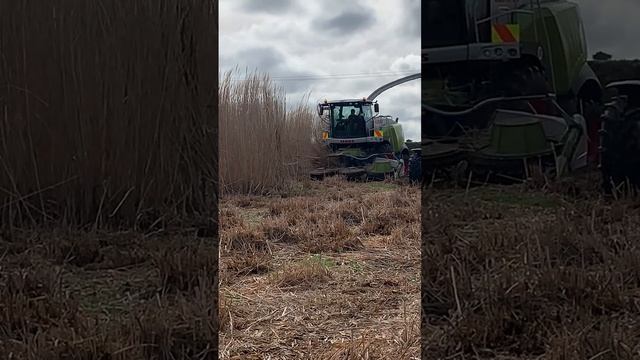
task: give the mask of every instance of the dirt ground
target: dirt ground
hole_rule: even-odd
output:
[[[221,201],[220,324],[220,359],[419,359],[420,257],[420,192],[419,187],[390,183],[354,183],[332,178],[319,182],[307,182],[283,196],[227,196]]]
[[[423,249],[423,262],[425,317],[423,350],[427,358],[440,359],[640,359],[640,201],[629,198],[615,200],[602,197],[597,188],[597,175],[586,174],[550,185],[485,186],[466,189],[430,189],[424,191],[423,231],[427,234]]]

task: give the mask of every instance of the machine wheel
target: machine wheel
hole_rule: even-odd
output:
[[[409,163],[409,178],[411,182],[416,183],[421,182],[422,178],[422,174],[421,169],[422,161],[421,157],[418,153],[414,153],[409,160],[408,165]]]
[[[600,116],[602,109],[602,105],[596,101],[592,100],[582,100],[582,109],[581,113],[585,119],[587,127],[587,134],[585,134],[588,138],[588,159],[591,164],[597,165],[599,161],[599,153],[598,149],[600,145],[600,139],[597,131],[602,127]]]
[[[401,175],[401,177],[404,177],[409,176],[410,170],[410,157],[411,159],[410,151],[406,150],[402,152],[403,168]]]
[[[603,123],[602,128],[602,140],[603,150],[601,154],[601,163],[603,186],[604,191],[608,193],[612,192],[612,186],[618,186],[628,181],[633,188],[628,190],[637,190],[640,186],[640,146],[640,111],[636,110],[627,112],[623,121],[614,123]]]

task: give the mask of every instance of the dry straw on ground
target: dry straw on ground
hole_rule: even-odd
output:
[[[504,187],[482,187],[465,190],[429,190],[424,193],[423,225],[428,234],[423,245],[423,300],[424,304],[423,351],[437,358],[522,359],[600,359],[636,359],[640,357],[640,310],[638,306],[640,277],[640,215],[636,201],[630,199],[618,201],[605,200],[595,191],[597,176],[590,179],[568,179],[564,181],[572,184],[571,191],[561,186],[548,187],[545,192],[524,186]]]
[[[217,166],[214,161],[216,140],[215,124],[217,13],[215,2],[207,0],[193,1],[65,1],[39,2],[21,0],[0,2],[0,140],[0,218],[3,224],[28,224],[59,220],[76,225],[114,223],[149,225],[161,217],[191,212],[208,213],[215,202],[214,184]]]
[[[391,183],[355,183],[330,177],[324,181],[302,183],[298,194],[285,196],[225,195],[221,204],[220,318],[221,322],[220,347],[222,359],[338,359],[417,359],[419,355],[419,273],[420,205],[418,187]]]
[[[184,359],[214,359],[217,352],[217,312],[216,293],[218,278],[211,258],[216,255],[209,242],[195,243],[192,238],[176,236],[147,238],[133,233],[94,234],[92,239],[86,233],[41,232],[16,232],[13,236],[0,238],[0,246],[3,250],[0,262],[0,357],[11,359]],[[95,254],[80,261],[75,260],[80,254]],[[61,263],[57,254],[69,253]],[[68,239],[72,239],[74,250],[69,252]]]

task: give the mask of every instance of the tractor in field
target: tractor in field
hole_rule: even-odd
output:
[[[626,123],[631,115],[625,114],[636,106],[628,100],[637,83],[611,84],[612,89],[617,89],[620,95],[602,116],[604,91],[596,75],[587,63],[586,41],[578,4],[564,0],[428,0],[423,2],[422,14],[423,28],[422,40],[423,88],[422,156],[425,181],[448,178],[469,182],[518,181],[537,173],[549,177],[556,177],[603,161],[603,183],[616,182],[627,175],[614,160],[631,154],[611,141],[628,144],[637,143],[630,133],[621,132],[614,123]],[[612,165],[621,171],[611,170]]]
[[[377,89],[366,98],[358,99],[347,99],[331,101],[326,100],[318,105],[317,111],[323,125],[322,140],[327,149],[327,163],[323,166],[313,170],[310,175],[314,179],[320,179],[326,176],[339,174],[351,179],[360,179],[379,180],[391,177],[396,178],[409,176],[417,172],[411,170],[411,166],[420,166],[419,152],[414,152],[415,146],[409,147],[405,140],[402,125],[398,123],[398,118],[379,114],[379,105],[375,99],[379,94],[394,86],[419,78],[421,74],[414,74],[389,83]]]

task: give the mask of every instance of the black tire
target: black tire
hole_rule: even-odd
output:
[[[421,169],[422,161],[420,154],[416,153],[413,153],[409,160],[409,178],[412,183],[420,183],[422,180],[422,173]]]
[[[602,186],[605,193],[611,193],[612,186],[618,186],[628,181],[634,189],[627,189],[637,191],[640,186],[640,111],[638,109],[630,111],[626,111],[623,121],[619,122],[604,122],[602,126],[603,134],[601,140],[602,150],[601,155]]]
[[[403,167],[404,167],[401,174],[399,175],[402,177],[409,174],[409,170],[410,164],[409,164],[411,156],[411,151],[406,149],[401,153],[401,157],[403,161]]]

